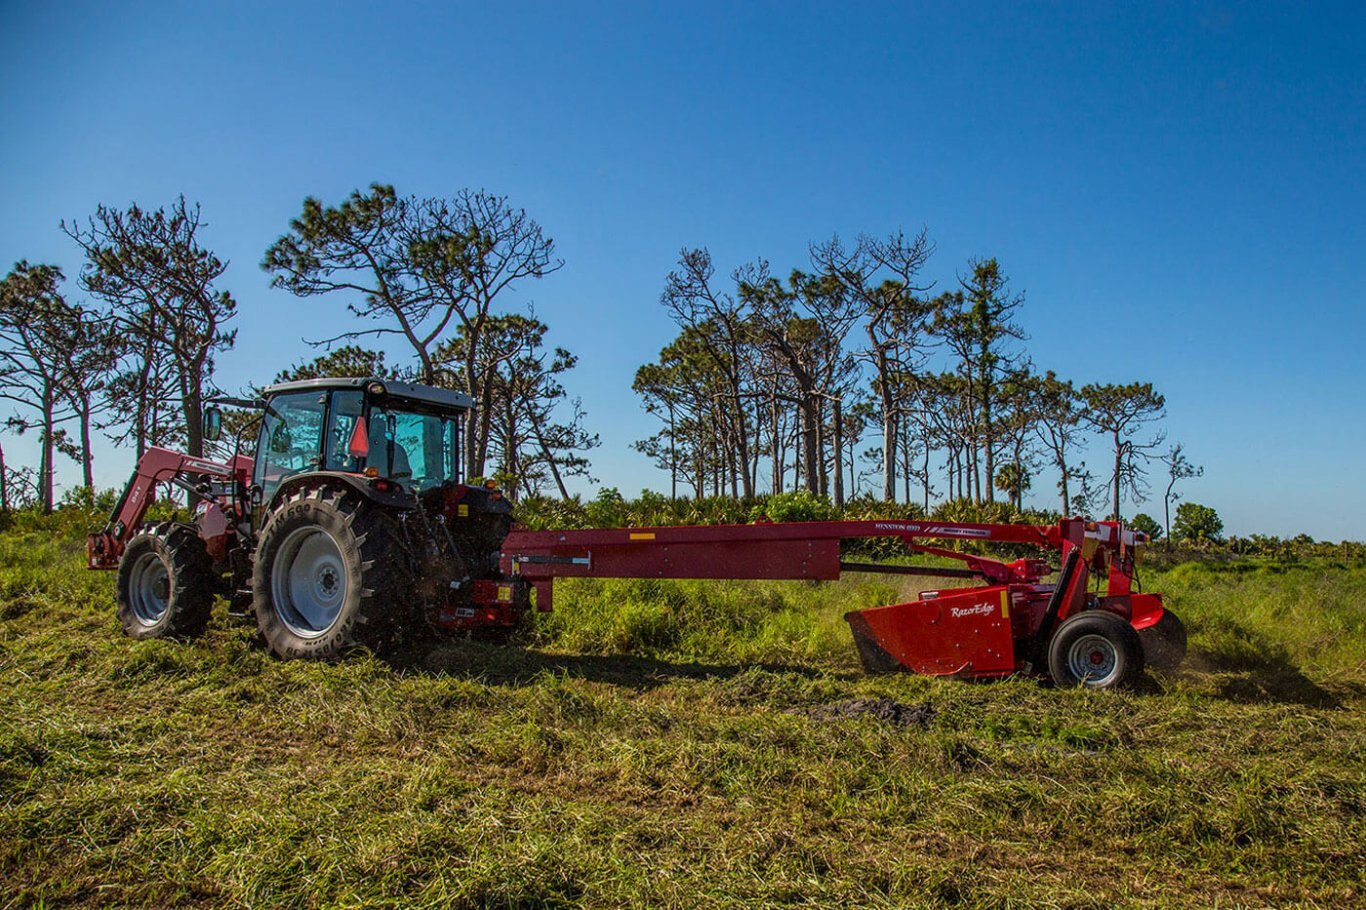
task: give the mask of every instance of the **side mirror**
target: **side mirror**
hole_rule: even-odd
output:
[[[222,410],[216,406],[209,406],[204,410],[202,431],[204,439],[211,442],[215,442],[222,438]]]

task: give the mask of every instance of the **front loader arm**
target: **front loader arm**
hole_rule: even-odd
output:
[[[174,482],[194,492],[194,486],[187,478],[210,477],[243,482],[250,476],[252,460],[243,456],[235,456],[230,465],[191,456],[158,447],[151,447],[142,456],[104,528],[88,537],[88,564],[90,569],[115,569],[128,543],[137,532],[154,497],[155,485],[160,482]]]

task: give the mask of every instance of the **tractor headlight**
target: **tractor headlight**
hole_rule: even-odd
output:
[[[367,387],[367,391],[370,396],[383,396],[386,392],[386,388],[383,383],[377,382],[372,382]]]

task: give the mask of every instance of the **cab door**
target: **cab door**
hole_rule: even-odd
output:
[[[267,403],[257,446],[257,456],[253,468],[253,487],[259,494],[256,523],[259,528],[261,509],[268,506],[284,480],[293,475],[316,470],[320,467],[328,398],[328,392],[306,391],[278,395]]]

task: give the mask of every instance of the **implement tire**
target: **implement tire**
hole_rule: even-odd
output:
[[[271,652],[284,659],[332,660],[359,646],[379,651],[391,642],[402,601],[394,567],[398,557],[395,524],[387,514],[352,492],[332,487],[293,492],[271,515],[261,533],[253,570],[253,607],[258,628]]]
[[[1134,686],[1142,676],[1144,664],[1143,647],[1138,635],[1127,620],[1115,614],[1100,610],[1090,610],[1069,617],[1058,627],[1050,643],[1048,656],[1050,675],[1059,687],[1083,686],[1104,689]]]
[[[188,639],[203,635],[208,623],[213,600],[212,565],[203,541],[192,528],[173,525],[158,525],[139,532],[129,543],[120,561],[116,579],[117,614],[124,632],[135,639],[169,638]]]
[[[1146,666],[1165,672],[1172,672],[1179,668],[1187,654],[1187,632],[1181,620],[1169,609],[1165,609],[1158,622],[1138,632],[1143,647]]]

